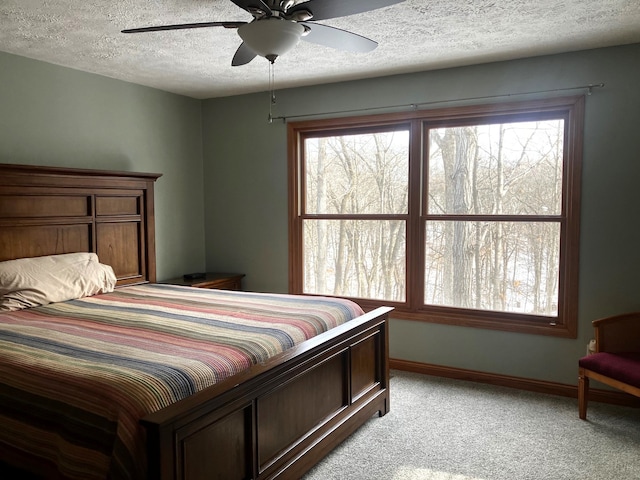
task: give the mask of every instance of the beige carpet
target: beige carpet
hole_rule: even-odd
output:
[[[512,389],[403,372],[393,371],[391,383],[391,412],[382,418],[374,417],[305,476],[304,480],[354,480],[377,479],[400,480],[640,480],[640,409],[620,407],[593,402],[589,404],[588,421],[579,420],[576,399],[534,393]]]

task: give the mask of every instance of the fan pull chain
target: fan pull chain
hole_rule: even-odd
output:
[[[268,119],[269,123],[273,123],[272,106],[276,104],[275,88],[275,84],[274,61],[270,61],[269,64],[269,115]]]

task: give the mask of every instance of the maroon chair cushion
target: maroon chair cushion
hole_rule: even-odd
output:
[[[584,357],[579,360],[579,366],[630,385],[640,388],[640,353],[633,352],[627,353],[615,353],[602,352],[590,355]]]

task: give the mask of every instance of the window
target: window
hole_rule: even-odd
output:
[[[569,337],[576,336],[580,183],[583,101],[582,96],[512,104],[465,107],[376,116],[291,123],[289,127],[290,168],[290,292],[351,297],[367,308],[390,304],[396,308],[393,317]]]

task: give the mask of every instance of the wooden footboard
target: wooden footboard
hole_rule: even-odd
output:
[[[388,315],[392,308],[382,307],[305,342],[268,361],[158,412],[147,416],[141,421],[147,430],[149,478],[162,480],[299,478],[338,444],[376,413],[381,416],[389,412]]]

